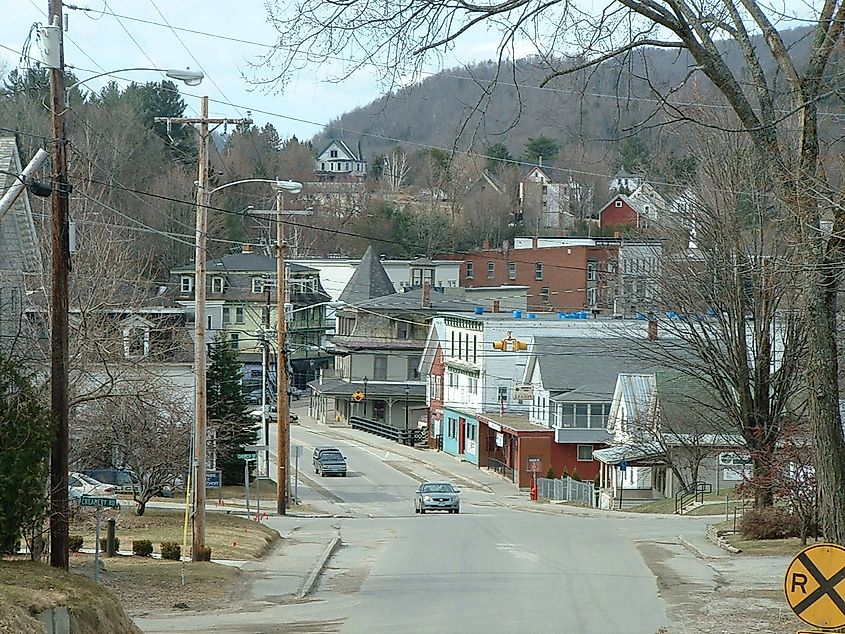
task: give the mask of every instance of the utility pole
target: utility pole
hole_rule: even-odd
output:
[[[285,291],[285,249],[283,215],[283,192],[279,186],[276,196],[277,228],[277,344],[278,348],[277,369],[277,514],[286,515],[288,487],[287,479],[289,422],[287,386],[286,332]]]
[[[49,0],[48,19],[57,47],[57,63],[50,65],[52,145],[51,149],[52,169],[51,225],[52,229],[51,288],[51,411],[55,429],[51,449],[50,480],[50,566],[67,570],[69,565],[68,451],[69,447],[68,359],[69,355],[68,324],[70,254],[69,243],[69,187],[67,175],[66,132],[66,111],[63,39],[63,0]]]
[[[204,95],[201,99],[200,118],[155,117],[153,121],[165,123],[169,126],[173,124],[199,124],[199,132],[197,198],[194,289],[195,297],[195,336],[194,357],[195,391],[194,452],[194,511],[192,529],[192,561],[201,561],[206,559],[205,535],[206,531],[206,486],[207,412],[206,367],[207,363],[206,332],[206,301],[207,219],[209,190],[208,175],[208,148],[210,124],[221,125],[227,124],[248,125],[252,123],[251,119],[208,118],[208,97]]]
[[[265,306],[262,311],[262,327],[261,336],[262,358],[262,395],[261,402],[262,412],[261,416],[262,428],[262,445],[269,445],[269,419],[267,415],[267,397],[268,381],[269,347],[268,335],[270,324],[270,289],[265,287]],[[264,474],[270,478],[269,448],[264,451]]]

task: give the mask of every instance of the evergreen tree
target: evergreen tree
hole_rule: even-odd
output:
[[[45,503],[44,485],[47,475],[51,433],[50,413],[37,399],[29,380],[19,372],[16,365],[8,359],[0,356],[0,554],[14,553],[22,530],[42,517]]]
[[[539,163],[541,159],[544,165],[553,163],[558,156],[561,148],[560,143],[550,138],[543,136],[533,138],[529,138],[525,146],[523,154],[523,159],[532,163]]]
[[[255,444],[258,438],[258,424],[249,414],[247,402],[241,387],[242,368],[237,359],[237,354],[224,339],[219,338],[210,346],[207,376],[207,412],[209,428],[216,431],[217,467],[223,471],[223,485],[243,484],[243,461],[236,458],[236,454],[245,452],[244,446]]]
[[[513,157],[505,144],[501,143],[497,143],[488,147],[486,151],[486,169],[491,172],[497,173],[505,166],[513,161]]]

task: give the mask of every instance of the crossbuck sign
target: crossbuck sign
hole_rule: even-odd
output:
[[[785,592],[788,603],[796,615],[806,623],[818,627],[835,629],[845,627],[845,547],[833,544],[816,544],[802,550],[793,560],[787,570],[785,580]]]

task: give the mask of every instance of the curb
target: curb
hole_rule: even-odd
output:
[[[341,544],[340,534],[336,534],[331,541],[326,547],[320,557],[315,567],[314,567],[297,594],[297,599],[302,599],[312,592],[320,575],[324,570],[333,554]]]

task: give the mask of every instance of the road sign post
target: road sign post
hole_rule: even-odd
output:
[[[620,478],[619,495],[619,509],[621,510],[623,506],[624,477],[627,470],[627,462],[624,460],[619,463]]]
[[[303,445],[296,445],[295,450],[295,470],[294,493],[294,502],[298,504],[298,479],[299,463],[299,459],[302,455],[303,451]]]
[[[845,547],[834,544],[823,543],[810,546],[801,551],[792,561],[787,569],[784,582],[784,589],[787,601],[794,613],[803,621],[813,626],[829,629],[837,629],[845,627]]]
[[[94,579],[95,583],[99,581],[100,558],[100,537],[101,509],[104,507],[119,508],[119,502],[116,498],[85,496],[80,497],[80,506],[95,507],[96,511],[95,516],[95,546]]]

